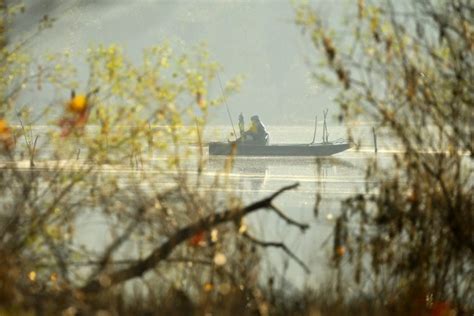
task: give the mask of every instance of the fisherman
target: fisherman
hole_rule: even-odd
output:
[[[250,143],[258,145],[267,145],[269,141],[269,135],[265,128],[265,127],[257,115],[255,115],[251,117],[251,125],[249,129],[242,134],[242,140],[246,143]]]

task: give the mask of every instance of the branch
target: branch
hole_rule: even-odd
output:
[[[199,259],[188,257],[176,257],[172,258],[167,258],[165,263],[188,263],[206,265],[212,265],[214,261],[207,259],[203,259],[197,258]],[[123,259],[119,260],[110,260],[107,265],[125,265],[136,264],[140,259]],[[101,264],[101,261],[95,260],[90,260],[86,261],[80,261],[68,263],[71,265],[76,266],[82,267],[80,266],[96,266]],[[36,266],[43,267],[48,267],[48,264],[40,264]]]
[[[299,227],[303,232],[310,227],[309,226],[309,225],[305,223],[301,223],[294,220],[285,215],[280,209],[273,204],[271,202],[270,207],[280,218],[281,218],[286,221],[289,225],[293,225]]]
[[[107,280],[107,286],[112,286],[129,280],[141,276],[148,271],[152,269],[160,262],[166,259],[176,247],[189,238],[204,230],[208,230],[220,224],[237,220],[244,216],[263,208],[270,208],[274,199],[285,191],[295,189],[300,184],[296,183],[292,185],[285,186],[268,197],[240,209],[232,209],[210,215],[202,219],[179,230],[160,246],[154,249],[149,256],[126,268],[105,274],[98,278],[90,281],[80,289],[86,293],[95,293],[99,292],[104,288],[99,280]]]
[[[243,236],[252,242],[260,246],[265,248],[270,247],[281,248],[287,255],[293,259],[304,269],[306,273],[310,274],[310,270],[307,265],[290,250],[284,243],[280,242],[268,242],[259,240],[251,236],[247,233],[244,233]]]
[[[125,242],[126,242],[133,231],[140,222],[141,215],[145,212],[144,207],[140,207],[137,211],[137,213],[133,221],[125,230],[122,235],[115,239],[115,241],[109,245],[102,255],[102,257],[98,263],[97,268],[95,272],[90,275],[89,281],[91,281],[101,274],[110,262],[111,257],[116,250]]]

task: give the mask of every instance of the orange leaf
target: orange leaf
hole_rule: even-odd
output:
[[[339,257],[345,256],[344,255],[346,252],[346,248],[343,246],[339,246],[338,248],[337,246],[336,252]]]
[[[194,247],[203,246],[205,245],[205,240],[204,242],[205,236],[205,231],[200,231],[197,233],[189,239],[188,243],[189,245]]]
[[[65,137],[69,136],[72,132],[76,131],[77,132],[82,133],[87,122],[88,118],[88,114],[89,113],[85,112],[78,115],[76,115],[72,117],[67,117],[63,118],[59,121],[59,125],[61,128],[61,137]]]
[[[68,104],[68,110],[74,113],[82,114],[83,112],[84,114],[87,109],[87,97],[83,95],[79,95],[72,97]]]
[[[456,315],[455,310],[453,310],[448,302],[434,302],[432,307],[431,310],[431,316],[447,316]]]
[[[14,139],[10,128],[8,125],[7,121],[4,119],[0,118],[0,144],[3,144],[4,150],[8,151],[12,150],[14,146]]]

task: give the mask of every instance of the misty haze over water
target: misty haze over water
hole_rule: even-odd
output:
[[[26,4],[26,13],[18,16],[12,34],[22,36],[34,31],[38,22],[45,14],[57,19],[53,27],[37,37],[29,47],[36,57],[53,52],[70,51],[79,70],[79,79],[85,87],[88,76],[84,53],[89,46],[118,43],[134,61],[139,62],[144,48],[168,41],[178,51],[184,52],[201,43],[207,44],[211,56],[224,67],[220,75],[224,82],[238,75],[243,75],[244,81],[241,90],[229,99],[229,108],[235,119],[241,111],[247,117],[258,113],[264,122],[290,124],[312,124],[313,116],[322,114],[323,109],[330,108],[330,115],[336,116],[337,108],[333,101],[334,93],[317,85],[311,77],[310,65],[317,63],[310,43],[293,22],[293,9],[289,0],[244,1],[240,0],[195,0],[158,1],[144,0],[129,1],[89,0],[64,1],[52,0],[42,1],[28,0]],[[314,1],[316,8],[325,13],[329,21],[341,19],[344,0],[331,1]],[[222,105],[211,114],[211,124],[229,123],[226,111]],[[23,100],[34,108],[52,98],[45,96],[39,99],[37,94],[29,100]],[[211,88],[211,94],[218,95],[222,92],[216,81]],[[68,98],[66,93],[55,98]]]

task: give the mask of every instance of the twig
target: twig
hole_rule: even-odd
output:
[[[134,220],[125,230],[122,235],[115,239],[107,248],[104,252],[101,259],[98,263],[98,266],[94,273],[91,274],[88,280],[92,280],[104,271],[110,261],[112,255],[123,243],[127,241],[129,237],[140,222],[139,220],[144,212],[144,207],[142,207],[137,210],[136,216]]]
[[[284,243],[280,242],[272,242],[262,241],[255,238],[251,236],[248,233],[244,232],[243,236],[252,242],[260,246],[265,248],[270,247],[280,248],[290,257],[294,260],[304,269],[306,273],[310,274],[310,270],[307,265],[290,250]]]
[[[30,166],[34,167],[35,166],[34,163],[34,158],[36,153],[36,149],[37,141],[39,137],[39,135],[36,135],[35,139],[33,143],[33,146],[31,150],[30,162]]]
[[[201,259],[181,257],[174,258],[169,258],[164,261],[171,263],[187,263],[207,265],[212,265],[214,261],[207,259]],[[119,260],[112,260],[107,263],[110,265],[127,265],[134,264],[140,260],[138,259],[123,259]],[[83,261],[71,262],[70,265],[79,266],[93,266],[101,264],[101,261],[93,260],[86,260],[88,261]],[[43,267],[47,267],[46,263]],[[42,267],[44,265],[38,265]]]
[[[68,264],[64,258],[59,247],[55,244],[52,238],[45,232],[44,231],[43,235],[46,244],[52,253],[57,264],[59,268],[62,278],[69,283],[69,275]]]
[[[377,147],[377,137],[376,132],[374,127],[372,127],[373,139],[374,147],[374,151],[377,155],[378,148]]]
[[[18,118],[23,132],[23,134],[30,156],[30,167],[34,167],[34,157],[36,149],[36,145],[39,135],[37,135],[34,141],[34,143],[32,146],[33,135],[32,130],[30,125],[30,135],[28,140],[26,129],[20,116],[18,114]]]
[[[286,221],[289,225],[293,225],[299,227],[303,232],[310,227],[309,226],[309,225],[304,223],[300,223],[292,219],[287,216],[277,207],[272,203],[271,202],[270,207],[280,218],[281,218]]]

